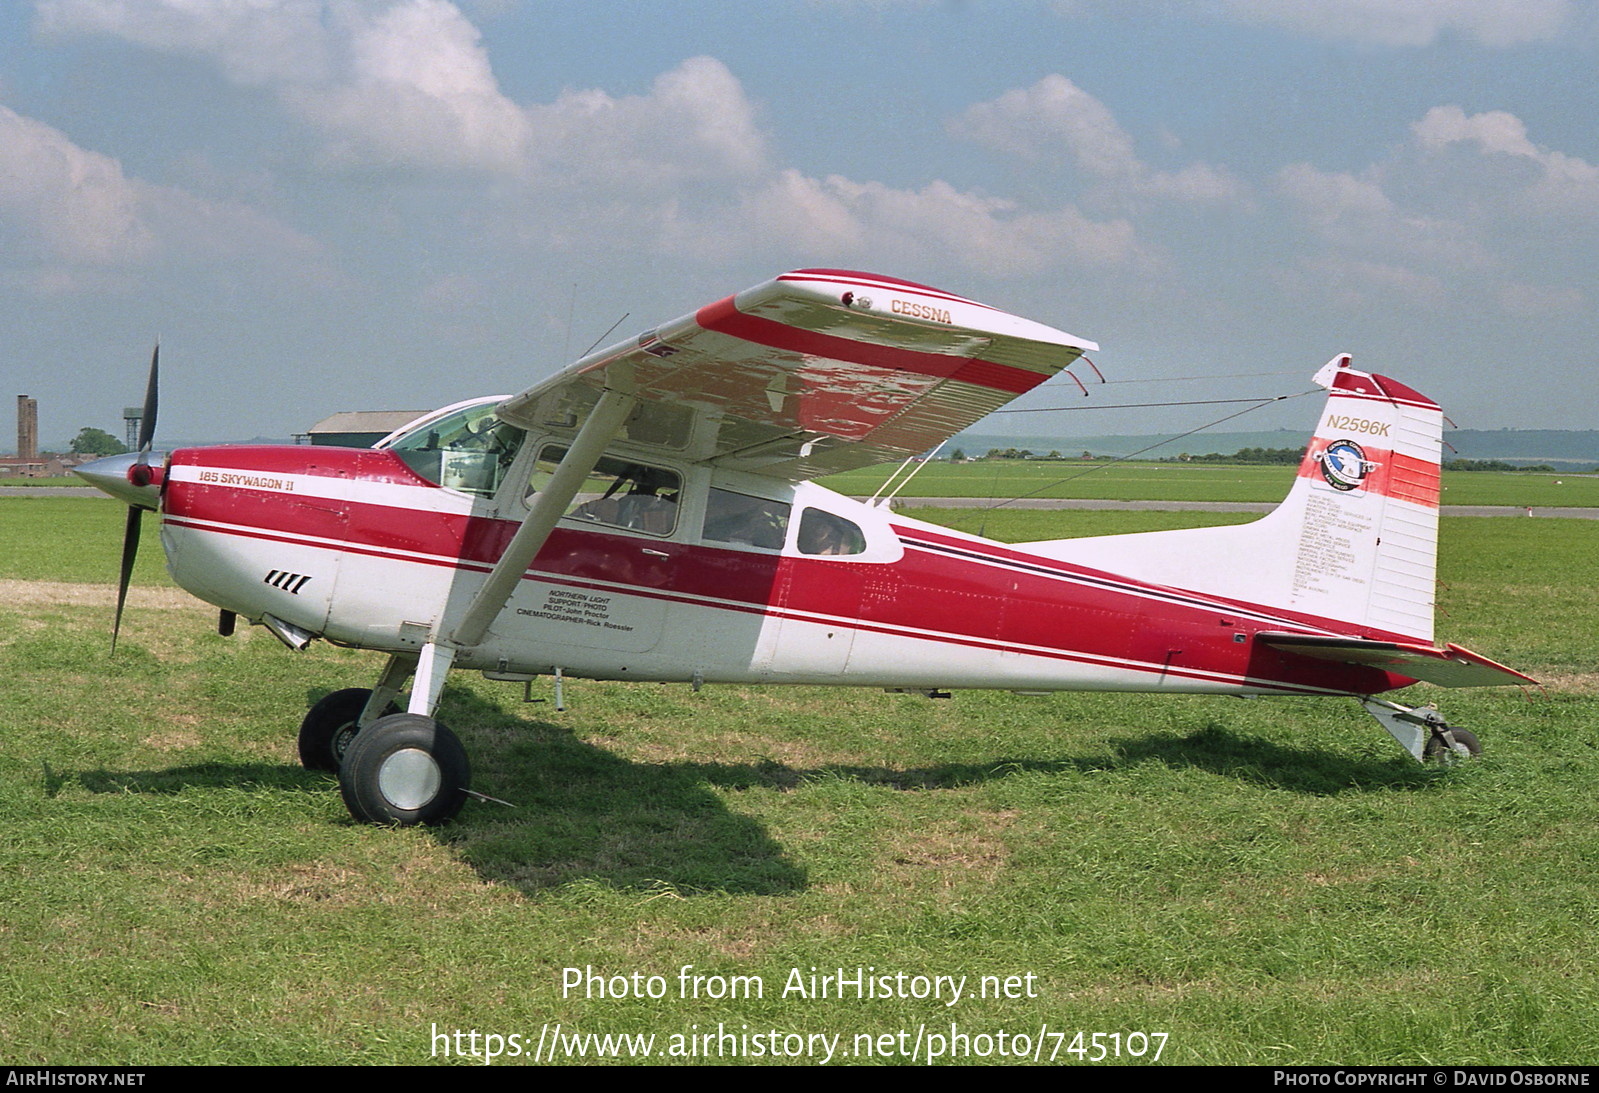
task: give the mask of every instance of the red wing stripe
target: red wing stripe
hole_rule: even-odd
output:
[[[874,344],[804,329],[739,311],[731,297],[699,309],[695,320],[701,328],[774,349],[826,359],[844,361],[885,370],[961,381],[1019,394],[1027,391],[1049,378],[1045,373],[958,356]]]

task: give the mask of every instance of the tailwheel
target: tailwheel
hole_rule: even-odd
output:
[[[350,688],[331,693],[313,705],[301,723],[298,738],[298,749],[302,765],[305,769],[335,772],[339,770],[344,756],[359,730],[359,719],[373,691],[362,688]],[[399,712],[391,703],[385,714]]]
[[[1427,742],[1424,752],[1424,760],[1445,765],[1479,757],[1483,752],[1477,737],[1471,731],[1459,728],[1448,727],[1448,732],[1455,742],[1451,746],[1445,739],[1442,731],[1435,730]]]
[[[340,791],[352,817],[362,823],[403,826],[444,824],[455,817],[467,799],[471,773],[465,749],[452,731],[426,716],[401,712],[378,719],[359,732],[345,754],[339,773]]]

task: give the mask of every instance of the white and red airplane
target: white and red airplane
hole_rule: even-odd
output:
[[[256,446],[179,449],[153,467],[154,360],[139,453],[95,462],[78,473],[131,505],[122,579],[124,595],[142,509],[157,509],[170,572],[180,586],[221,608],[225,632],[240,614],[298,649],[316,638],[389,654],[375,687],[334,692],[309,710],[298,737],[305,766],[336,771],[352,816],[380,824],[448,821],[472,794],[463,745],[432,717],[451,668],[517,681],[543,676],[679,682],[838,684],[936,692],[966,688],[1355,696],[1416,760],[1477,752],[1476,739],[1426,707],[1407,707],[1375,696],[1422,680],[1451,687],[1527,683],[1528,677],[1432,636],[1442,414],[1435,403],[1394,380],[1353,370],[1342,355],[1316,373],[1329,397],[1286,502],[1248,525],[1004,545],[830,493],[812,478],[924,452],[1070,365],[1094,343],[925,285],[848,270],[796,270],[593,354],[519,395],[462,402],[421,418],[368,449]]]

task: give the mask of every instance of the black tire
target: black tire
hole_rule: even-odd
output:
[[[1450,729],[1458,747],[1452,751],[1446,747],[1439,736],[1433,735],[1424,747],[1424,758],[1429,761],[1441,763],[1456,762],[1469,758],[1481,757],[1482,749],[1479,741],[1473,732],[1460,728]],[[1464,754],[1459,750],[1464,748]]]
[[[465,749],[452,731],[432,719],[408,712],[381,717],[359,733],[346,751],[339,775],[341,794],[352,817],[362,823],[403,826],[444,824],[455,817],[466,801],[470,778],[470,768]]]
[[[372,693],[370,689],[352,688],[331,693],[312,706],[301,723],[298,739],[300,760],[304,769],[332,772],[338,772],[343,757],[358,731],[357,721]],[[384,713],[396,713],[399,709],[391,704]]]

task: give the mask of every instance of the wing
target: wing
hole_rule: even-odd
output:
[[[578,425],[608,384],[624,386],[640,399],[623,435],[630,441],[683,450],[692,458],[797,481],[925,452],[1065,368],[1096,344],[926,285],[853,271],[795,270],[594,354],[496,408],[500,418],[521,427]]]

